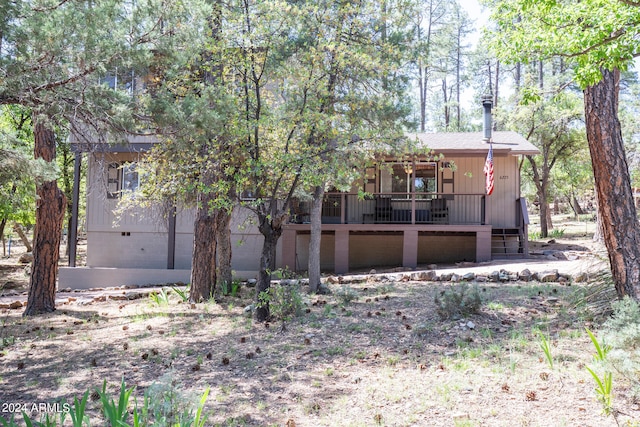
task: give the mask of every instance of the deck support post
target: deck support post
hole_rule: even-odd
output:
[[[405,230],[403,233],[403,267],[412,268],[417,268],[418,248],[418,230]]]
[[[483,262],[491,260],[491,229],[492,228],[488,227],[482,230],[478,230],[476,233],[476,262]]]
[[[292,229],[284,228],[282,235],[282,265],[287,268],[293,271],[298,271],[299,266],[298,266],[296,261],[297,255],[297,249],[296,245],[297,237],[297,231]]]
[[[349,230],[335,230],[334,264],[335,274],[346,274],[349,270]]]

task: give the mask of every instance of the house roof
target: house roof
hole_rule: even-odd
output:
[[[432,150],[438,154],[456,153],[475,154],[481,154],[486,155],[490,145],[483,140],[483,132],[453,132],[451,133],[414,133],[406,135],[410,141],[417,144],[417,148],[428,149]],[[492,136],[493,150],[495,154],[518,155],[535,155],[540,153],[539,149],[516,132],[508,131],[493,131]]]

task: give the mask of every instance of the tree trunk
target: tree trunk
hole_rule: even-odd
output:
[[[18,234],[21,240],[25,246],[27,252],[32,252],[33,250],[31,243],[30,243],[28,238],[25,234],[20,225],[16,222],[14,222],[14,226],[13,227],[14,231]]]
[[[261,294],[269,291],[271,279],[271,273],[275,270],[276,262],[276,250],[278,240],[282,233],[282,227],[279,220],[275,225],[273,219],[269,220],[266,215],[261,215],[259,228],[264,238],[263,246],[260,261],[260,269],[256,286],[256,300],[259,303],[256,309],[256,321],[263,322],[268,320],[270,316],[269,304],[268,300],[261,299]]]
[[[598,83],[584,90],[584,100],[587,136],[592,162],[597,193],[598,211],[601,220],[603,236],[608,253],[613,277],[618,297],[629,296],[638,301],[640,294],[640,231],[631,188],[629,172],[625,154],[618,113],[619,71],[602,70],[603,79]]]
[[[194,225],[194,245],[192,261],[191,283],[189,297],[189,302],[201,302],[209,299],[214,296],[215,288],[217,282],[216,259],[217,216],[219,211],[211,208],[211,204],[215,198],[214,194],[210,192],[200,192],[196,217]],[[212,172],[204,172],[209,176]]]
[[[548,237],[549,230],[548,221],[550,216],[548,210],[548,204],[545,200],[540,198],[540,202],[539,206],[540,210],[539,214],[540,220],[540,229],[541,227],[540,237],[544,238]],[[547,194],[545,193],[539,193],[539,197]]]
[[[66,207],[66,199],[55,180],[42,183],[37,189],[36,223],[33,250],[33,260],[27,304],[24,316],[33,315],[55,311],[55,296],[62,226]],[[41,158],[48,162],[55,161],[55,136],[53,130],[39,118],[34,118],[34,138],[35,142],[34,153],[35,158]]]
[[[217,216],[217,224],[216,228],[217,234],[217,250],[216,252],[218,273],[218,283],[225,284],[228,292],[231,288],[230,286],[233,280],[231,259],[232,261],[232,248],[230,222],[231,224],[232,211],[224,209],[222,208]]]
[[[310,290],[313,293],[317,292],[321,282],[320,259],[321,236],[322,230],[321,217],[322,219],[322,207],[324,196],[324,186],[316,186],[314,190],[310,214],[311,230],[309,248],[309,257],[308,270]]]

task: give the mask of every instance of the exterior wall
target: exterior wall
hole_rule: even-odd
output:
[[[419,234],[418,241],[418,264],[447,263],[462,261],[476,261],[476,235],[449,235],[443,236],[423,234]]]
[[[486,223],[491,225],[495,228],[503,228],[516,227],[516,201],[520,196],[520,183],[518,165],[518,158],[514,156],[494,156],[494,178],[495,182],[493,194],[486,197]],[[456,169],[454,175],[454,193],[485,193],[485,178],[483,170],[486,157],[478,156],[476,157],[446,157],[444,161],[451,161],[455,163]],[[455,215],[455,200],[449,204],[450,215]]]
[[[137,158],[135,153],[97,154],[89,164],[87,184],[88,188],[87,213],[87,267],[98,267],[154,269],[166,269],[168,252],[167,222],[159,210],[146,210],[142,208],[134,208],[119,217],[113,212],[118,208],[118,199],[110,199],[106,197],[105,170],[103,166],[111,162],[133,161]],[[249,210],[239,207],[234,210],[231,223],[233,252],[232,268],[239,273],[244,272],[253,276],[258,271],[263,239]],[[175,269],[190,269],[193,246],[193,209],[178,210],[176,222]],[[278,265],[281,258],[281,250],[279,246],[277,257]]]

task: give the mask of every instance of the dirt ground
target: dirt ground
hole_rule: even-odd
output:
[[[185,400],[196,399],[208,386],[211,390],[205,406],[209,426],[591,426],[640,425],[640,409],[623,378],[614,377],[614,407],[618,412],[617,418],[603,415],[593,379],[584,367],[592,365],[594,349],[584,329],[599,327],[590,313],[575,305],[577,291],[587,285],[571,281],[542,283],[536,281],[476,282],[483,301],[480,312],[463,318],[442,320],[436,313],[435,297],[459,285],[448,282],[404,281],[400,272],[355,277],[348,283],[329,284],[332,295],[303,295],[303,312],[286,323],[256,324],[243,309],[253,301],[254,289],[243,286],[236,297],[224,297],[217,303],[188,304],[170,290],[168,303],[157,303],[141,288],[141,298],[133,299],[130,289],[116,289],[102,295],[64,294],[55,313],[33,318],[22,318],[20,310],[0,310],[0,411],[0,417],[10,418],[8,403],[32,404],[80,397],[85,390],[101,387],[104,380],[115,397],[123,378],[139,401],[160,383],[170,387]],[[532,272],[542,265],[581,266],[585,269],[599,265],[601,249],[591,241],[589,230],[582,236],[567,220],[564,236],[532,243]],[[480,266],[449,266],[462,272],[469,267],[518,272],[530,264],[493,263]],[[0,286],[9,281],[24,283],[24,271],[0,269]],[[553,367],[549,363],[541,347],[542,335],[549,337]],[[89,402],[93,425],[101,425],[97,401]],[[562,251],[568,259],[557,265],[544,251]],[[17,290],[1,290],[19,295],[20,284]]]

